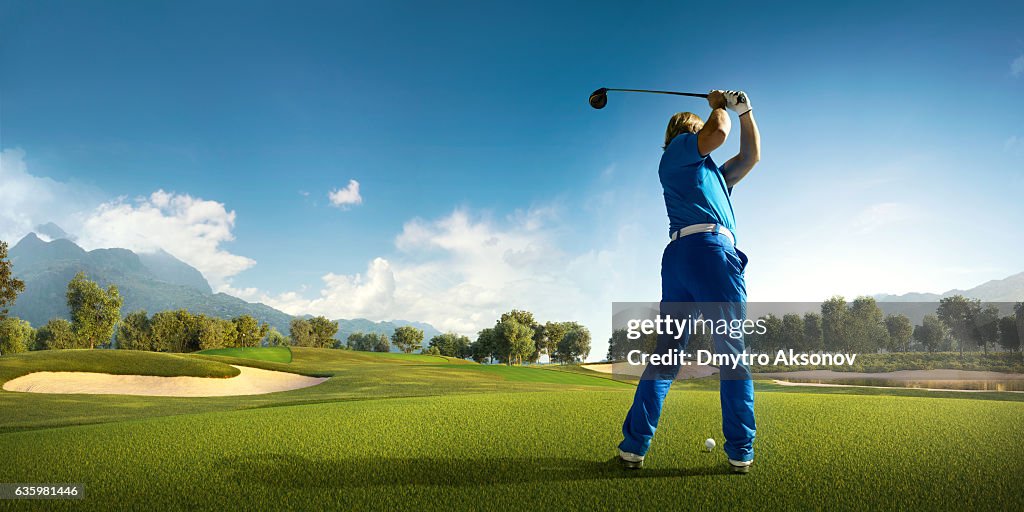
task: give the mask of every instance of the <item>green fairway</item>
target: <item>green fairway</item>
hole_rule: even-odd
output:
[[[721,447],[711,454],[700,451],[704,438],[722,440],[718,395],[710,382],[683,383],[669,394],[659,432],[644,470],[626,473],[611,462],[623,415],[632,398],[632,385],[582,373],[548,368],[510,368],[332,350],[296,349],[293,364],[262,362],[267,365],[332,374],[332,379],[320,386],[260,397],[161,399],[142,397],[65,397],[1,392],[0,449],[9,462],[0,467],[0,482],[84,482],[85,501],[3,502],[8,509],[107,510],[114,504],[127,509],[452,510],[531,509],[535,510],[822,509],[1020,509],[1024,504],[1020,477],[1024,468],[1024,403],[968,397],[869,395],[774,390],[759,383],[757,461],[751,475],[728,475]],[[80,419],[65,421],[69,404]],[[35,422],[13,419],[33,414]],[[48,427],[103,422],[95,425]]]
[[[212,349],[198,352],[198,354],[209,355],[214,355],[246,359],[284,363],[290,363],[292,360],[292,352],[288,347],[280,346],[275,347],[247,347]]]

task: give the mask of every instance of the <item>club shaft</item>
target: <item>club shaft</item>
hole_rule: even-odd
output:
[[[692,97],[707,98],[708,94],[693,93],[670,91],[646,90],[628,89],[612,88],[608,88],[607,91],[632,92],[651,93],[675,95]]]

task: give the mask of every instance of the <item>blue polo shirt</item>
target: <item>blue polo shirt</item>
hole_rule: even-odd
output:
[[[670,234],[688,225],[708,223],[720,224],[735,233],[735,220],[730,198],[731,191],[727,186],[723,175],[710,156],[701,156],[698,149],[697,134],[684,133],[675,137],[669,144],[662,156],[659,168],[659,176],[664,192],[665,201],[670,224]]]

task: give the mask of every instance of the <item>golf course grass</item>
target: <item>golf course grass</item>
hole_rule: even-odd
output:
[[[216,355],[243,359],[247,359],[285,363],[290,363],[292,360],[292,353],[289,347],[282,346],[276,347],[245,347],[231,348],[211,349],[198,352],[198,354],[205,355]]]
[[[331,374],[331,380],[310,388],[255,397],[183,398],[56,396],[0,392],[0,450],[9,461],[0,467],[0,482],[84,482],[84,501],[0,502],[2,509],[105,510],[117,507],[141,510],[367,510],[616,510],[939,509],[943,510],[1018,509],[1024,508],[1024,422],[1024,402],[997,399],[977,400],[968,393],[909,396],[828,392],[781,390],[759,383],[757,461],[750,475],[729,475],[721,447],[710,453],[700,451],[705,437],[722,441],[718,395],[709,381],[680,384],[669,394],[658,435],[642,471],[624,472],[611,461],[625,411],[632,399],[632,385],[584,373],[543,368],[511,368],[441,361],[430,356],[402,357],[324,349],[295,349],[292,363],[259,362],[292,371]],[[222,356],[175,356],[204,361],[235,360]]]
[[[186,355],[133,351],[91,350],[72,350],[39,351],[0,356],[0,384],[20,376],[39,371],[93,372],[126,375],[172,376],[212,377],[217,378],[232,377],[239,374],[238,370],[220,362],[196,358]]]

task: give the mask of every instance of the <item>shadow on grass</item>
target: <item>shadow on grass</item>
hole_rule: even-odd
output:
[[[300,489],[317,488],[353,488],[403,484],[461,487],[498,484],[638,478],[675,478],[691,476],[730,475],[731,471],[724,465],[671,469],[655,469],[627,470],[622,468],[615,457],[605,461],[582,460],[569,458],[541,457],[471,459],[409,458],[392,459],[365,457],[341,459],[315,459],[289,454],[256,454],[224,458],[219,461],[232,480],[269,486]]]

